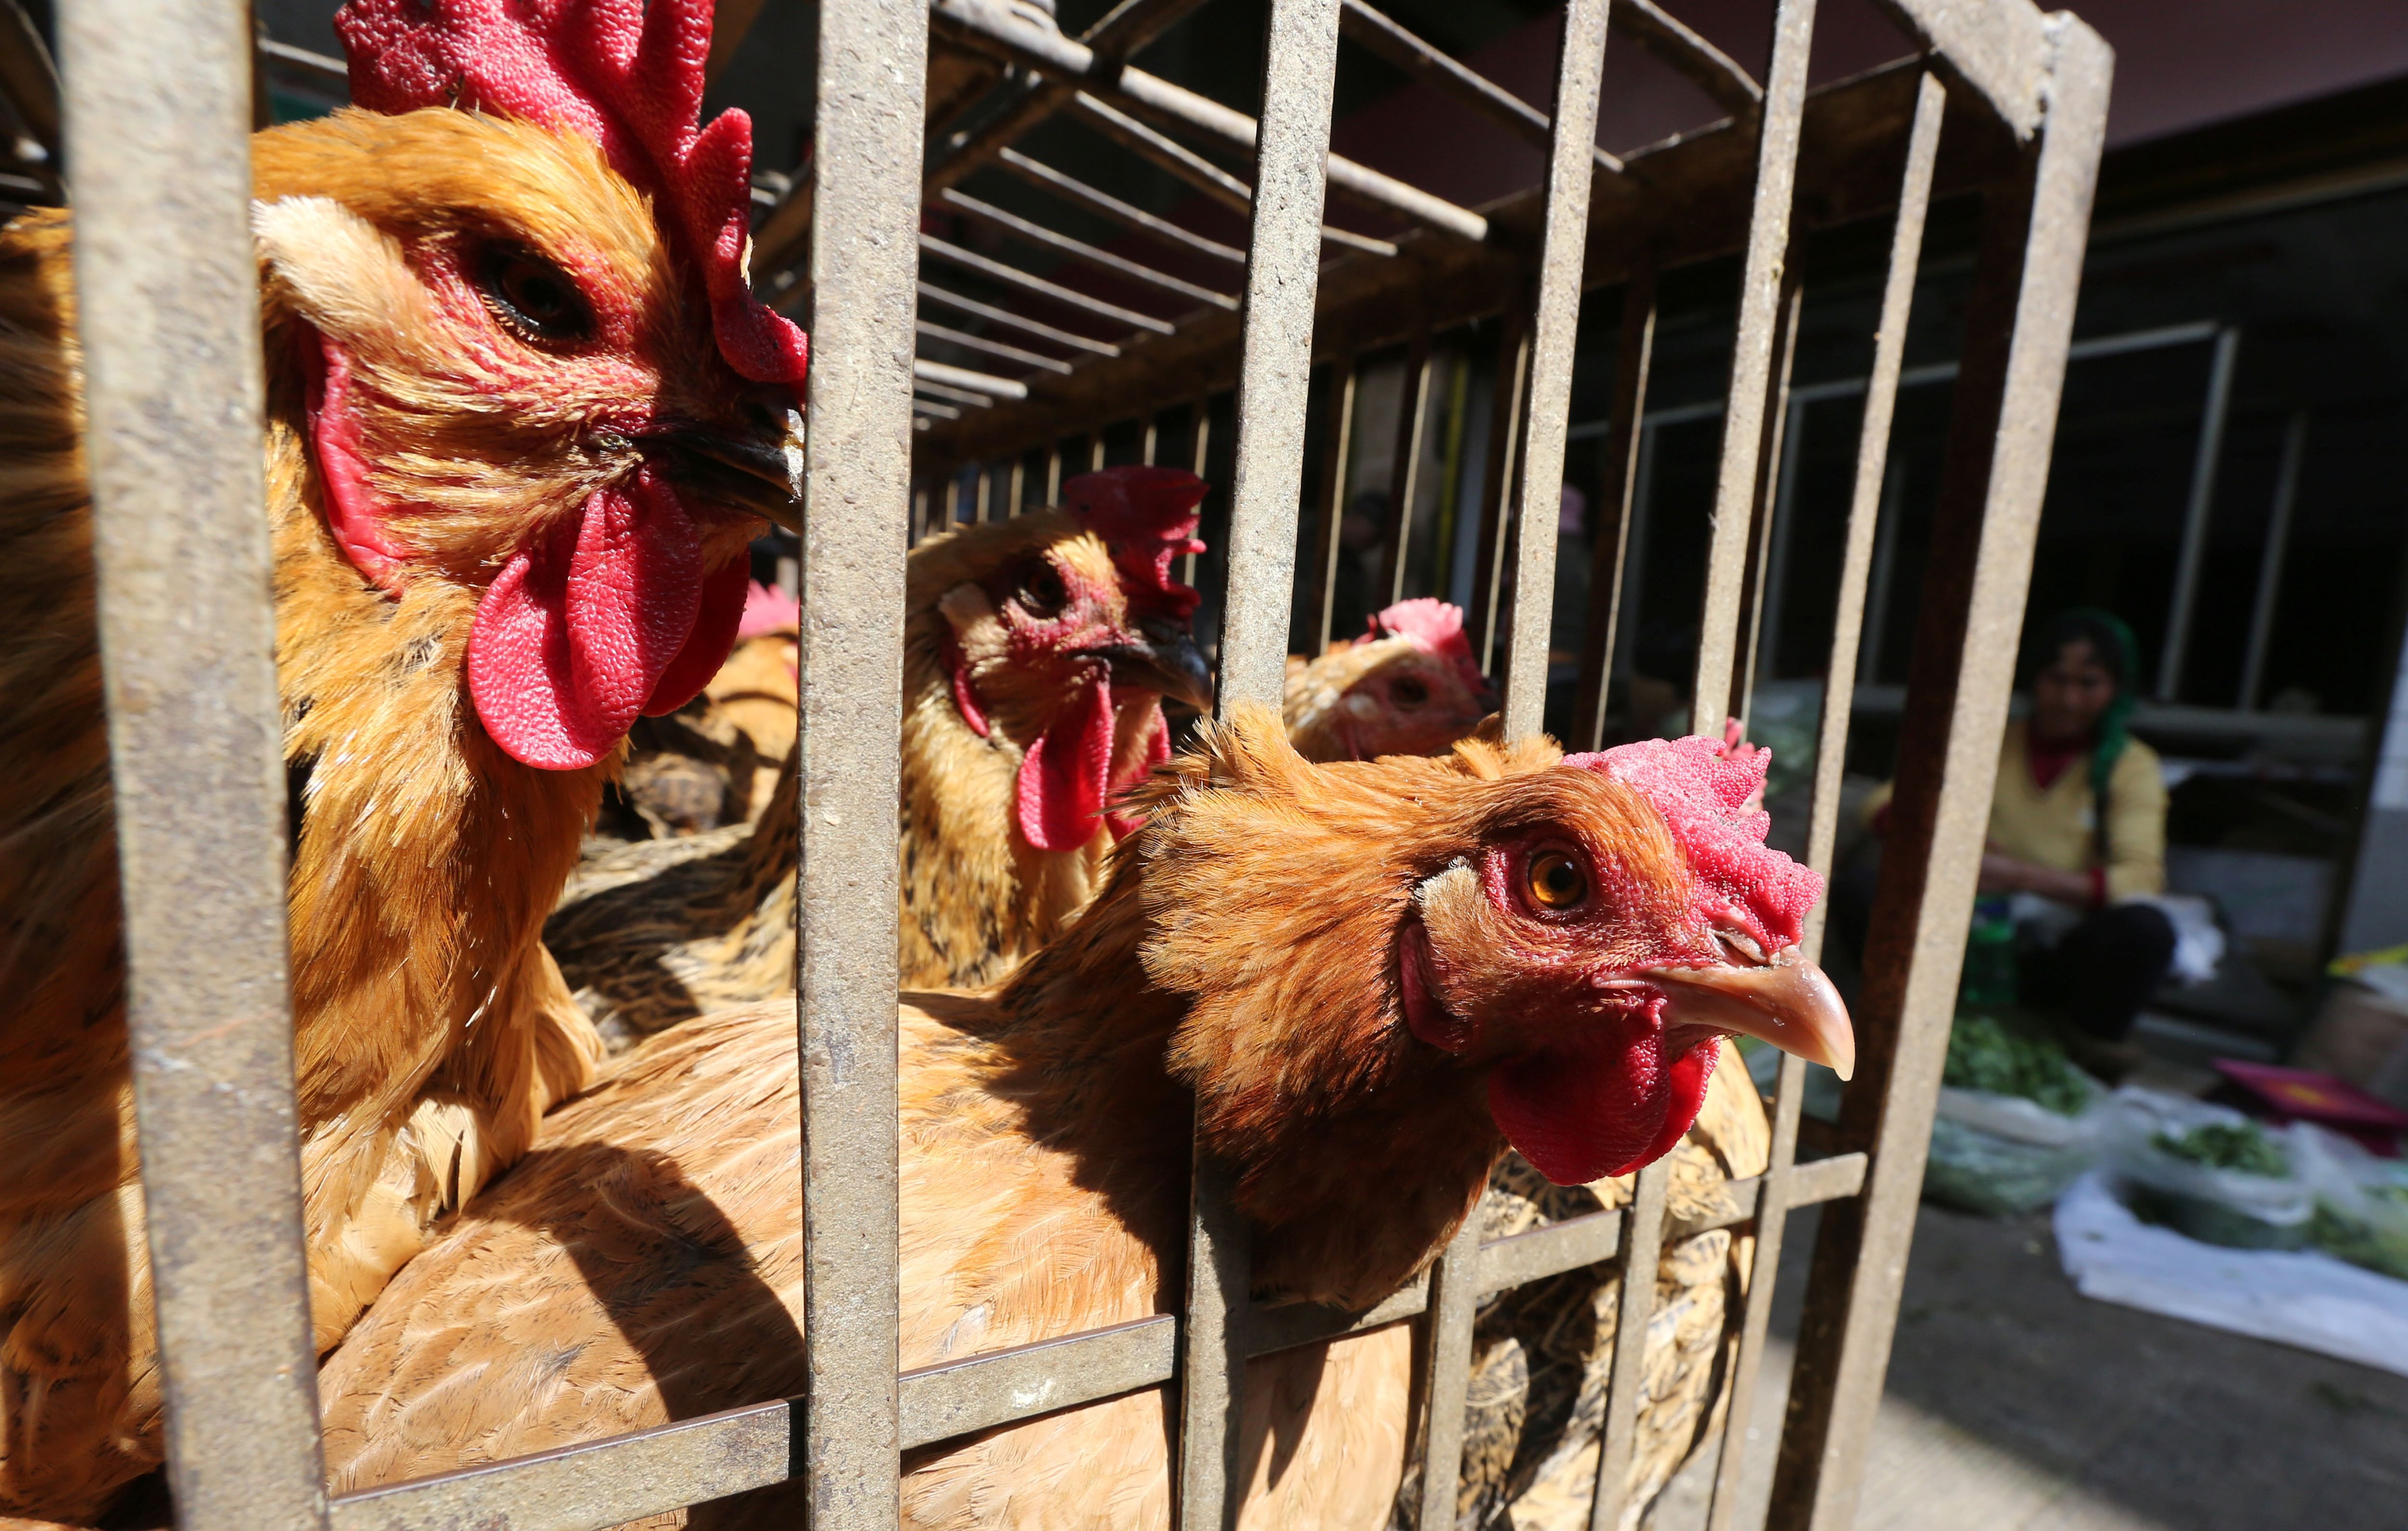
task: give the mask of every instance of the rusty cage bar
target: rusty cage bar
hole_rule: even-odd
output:
[[[877,1531],[897,1521],[898,1453],[1049,1410],[1173,1386],[1182,1422],[1174,1472],[1182,1527],[1234,1526],[1242,1370],[1247,1358],[1418,1318],[1430,1404],[1424,1424],[1418,1524],[1452,1524],[1474,1314],[1484,1297],[1590,1264],[1651,1273],[1668,1237],[1751,1225],[1757,1244],[1730,1370],[1711,1524],[1733,1515],[1787,1215],[1823,1206],[1769,1523],[1782,1528],[1845,1526],[1889,1350],[2027,586],[2101,140],[2112,61],[2105,44],[2068,13],[2045,17],[2028,0],[1882,0],[1923,51],[1810,92],[1814,0],[1774,5],[1769,77],[1761,84],[1649,0],[1570,0],[1553,101],[1541,113],[1358,0],[1270,0],[1260,122],[1131,64],[1201,0],[1126,0],[1082,37],[1068,36],[1041,0],[820,0],[816,153],[756,238],[755,277],[784,309],[809,307],[813,351],[803,558],[798,1043],[805,1079],[809,1387],[806,1395],[329,1501],[321,1481],[299,1232],[254,261],[245,219],[254,57],[245,7],[226,0],[64,0],[64,134],[73,152],[90,457],[125,907],[143,1189],[156,1269],[177,1523],[188,1531],[584,1531],[800,1476],[817,1531]],[[1798,1158],[1804,1065],[1785,1057],[1772,1101],[1770,1163],[1707,1219],[1666,1227],[1666,1168],[1640,1175],[1627,1206],[1483,1243],[1477,1218],[1429,1273],[1361,1314],[1256,1307],[1222,1166],[1201,1162],[1194,1188],[1185,1310],[896,1375],[895,779],[903,568],[910,541],[1046,500],[1135,422],[1149,462],[1230,453],[1219,705],[1281,697],[1306,484],[1308,377],[1333,369],[1317,527],[1306,543],[1322,643],[1363,357],[1404,347],[1405,383],[1393,454],[1407,498],[1463,359],[1456,328],[1500,318],[1496,417],[1476,520],[1475,640],[1496,649],[1512,733],[1540,727],[1574,339],[1584,294],[1624,292],[1606,480],[1573,747],[1595,747],[1611,675],[1661,269],[1736,253],[1743,266],[1693,697],[1699,728],[1746,711],[1776,513],[1780,435],[1799,294],[1793,254],[1813,228],[1894,218],[1864,412],[1813,788],[1810,859],[1828,874],[1875,527],[1927,208],[1937,194],[1981,199],[1978,253],[1871,940],[1857,1077],[1819,1158]],[[1543,184],[1480,211],[1330,151],[1341,34],[1546,152]],[[1250,218],[1244,250],[1206,238],[1015,147],[1057,114]],[[1623,157],[1596,147],[1604,50],[1615,31],[1683,70],[1730,116]],[[1654,1280],[1624,1281],[1590,1524],[1619,1525]],[[1181,277],[959,192],[984,165],[1183,255]],[[1064,263],[1044,278],[921,230],[922,206],[942,208]],[[1383,530],[1383,602],[1405,594],[1409,497]],[[1098,272],[1116,296],[1193,306],[1174,319],[1068,284]],[[1234,448],[1212,425],[1214,400],[1235,391]],[[931,99],[932,57],[950,58],[951,95]]]

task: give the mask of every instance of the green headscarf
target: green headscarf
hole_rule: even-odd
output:
[[[2115,681],[2115,695],[2095,726],[2089,772],[2102,843],[2107,816],[2108,784],[2130,740],[2128,723],[2137,704],[2138,646],[2128,625],[2113,614],[2099,608],[2082,607],[2059,612],[2035,635],[2033,672],[2052,663],[2069,643],[2086,643]]]

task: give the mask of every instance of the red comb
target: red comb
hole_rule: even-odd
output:
[[[1821,877],[1763,842],[1771,822],[1768,814],[1743,806],[1762,790],[1770,760],[1770,751],[1707,737],[1692,736],[1675,740],[1644,740],[1600,753],[1567,756],[1564,765],[1599,772],[1636,789],[1665,816],[1700,877],[1760,925],[1770,952],[1799,941],[1804,917],[1823,893]]]
[[[1485,688],[1486,681],[1473,657],[1464,630],[1464,614],[1458,606],[1434,598],[1418,598],[1393,604],[1369,619],[1369,637],[1398,636],[1411,639],[1421,650],[1450,660],[1474,691]]]
[[[349,58],[351,97],[360,108],[394,114],[439,105],[502,113],[595,140],[613,169],[653,198],[658,220],[703,271],[722,354],[747,380],[801,387],[808,349],[803,332],[752,296],[744,268],[750,234],[751,123],[743,112],[730,109],[701,127],[698,113],[711,28],[710,0],[350,0],[334,19]]]
[[[1205,550],[1195,535],[1199,519],[1197,509],[1209,487],[1196,473],[1172,468],[1124,466],[1073,477],[1062,485],[1062,506],[1105,541],[1114,561],[1134,591],[1151,594],[1150,605],[1166,608],[1182,620],[1190,615],[1200,599],[1197,591],[1171,579],[1168,569],[1175,556]]]

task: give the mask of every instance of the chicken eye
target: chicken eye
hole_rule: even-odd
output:
[[[1428,701],[1428,688],[1423,681],[1410,677],[1399,677],[1391,682],[1389,689],[1390,701],[1396,705],[1408,708],[1419,707]]]
[[[1023,580],[1017,598],[1019,604],[1033,616],[1047,618],[1058,614],[1068,602],[1068,594],[1060,573],[1050,562],[1039,562]]]
[[[1587,896],[1588,881],[1585,872],[1572,856],[1560,850],[1547,850],[1531,857],[1526,866],[1526,882],[1529,897],[1540,906],[1556,912],[1578,906]]]
[[[592,329],[591,313],[574,281],[555,265],[517,245],[496,244],[488,246],[478,264],[478,285],[494,312],[530,339],[552,343],[569,343],[588,339]]]

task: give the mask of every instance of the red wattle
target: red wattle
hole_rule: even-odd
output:
[[[1719,1038],[1709,1037],[1667,1062],[1660,1035],[1650,1032],[1617,1040],[1603,1035],[1583,1046],[1549,1049],[1504,1063],[1491,1076],[1488,1091],[1491,1115],[1516,1150],[1553,1183],[1573,1186],[1633,1172],[1667,1153],[1696,1120],[1718,1055]]]
[[[1171,753],[1168,725],[1157,699],[1150,704],[1150,717],[1144,753],[1131,769],[1111,784],[1111,793],[1115,796],[1146,779],[1156,766],[1168,759]],[[1115,811],[1106,813],[1106,821],[1116,840],[1132,834],[1144,824],[1142,813]]]
[[[622,486],[595,492],[576,514],[565,518],[515,553],[479,604],[468,645],[467,679],[480,719],[503,750],[520,762],[541,769],[580,769],[600,760],[624,734],[693,635],[704,586],[699,540],[692,520],[673,491],[648,466]]]
[[[1017,771],[1016,815],[1024,839],[1035,849],[1052,852],[1077,850],[1095,837],[1106,796],[1114,738],[1114,721],[1109,680],[1099,673],[1029,748]]]
[[[328,531],[347,560],[369,581],[391,592],[408,553],[408,547],[387,535],[382,524],[386,509],[374,492],[360,445],[358,422],[349,401],[352,368],[347,352],[332,339],[320,335],[307,355],[306,413],[322,488]]]
[[[696,615],[683,646],[661,675],[643,708],[645,716],[671,714],[699,694],[728,658],[749,606],[750,559],[740,553],[703,580]]]

